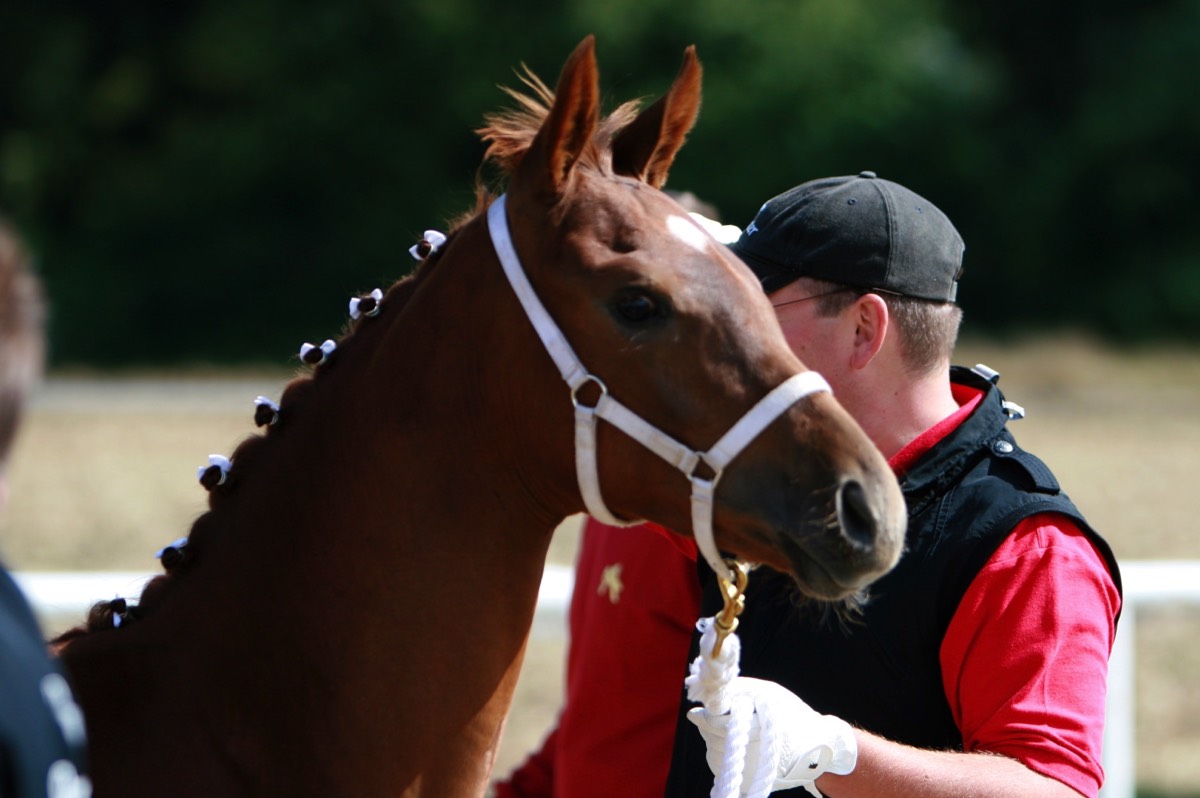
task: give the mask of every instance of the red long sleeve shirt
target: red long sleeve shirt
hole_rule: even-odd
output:
[[[588,517],[581,538],[569,619],[571,639],[568,657],[564,706],[557,725],[541,746],[507,781],[496,785],[496,798],[585,797],[661,798],[666,779],[691,638],[700,609],[700,588],[695,569],[695,544],[690,540],[650,525],[627,528],[610,527]]]

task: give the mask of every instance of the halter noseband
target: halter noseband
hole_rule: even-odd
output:
[[[596,440],[596,418],[603,418],[680,470],[692,482],[691,508],[694,537],[702,554],[718,576],[731,582],[735,576],[717,550],[712,529],[714,493],[724,469],[761,431],[796,402],[812,393],[831,390],[824,378],[814,371],[799,372],[779,385],[753,407],[707,452],[697,452],[667,435],[612,398],[602,380],[587,371],[535,293],[522,268],[510,236],[505,211],[505,196],[499,196],[488,209],[488,225],[492,242],[507,277],[537,333],[571,391],[575,412],[576,479],[589,514],[606,524],[626,526],[641,522],[617,519],[603,502],[599,485]],[[579,391],[590,382],[600,389],[600,399],[591,408],[580,402]],[[714,472],[710,480],[697,476],[694,471],[702,461]]]

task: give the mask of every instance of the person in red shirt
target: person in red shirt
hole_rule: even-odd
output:
[[[504,781],[495,785],[495,798],[549,798],[556,795],[577,798],[660,798],[665,784],[670,759],[688,649],[700,608],[700,586],[696,572],[695,542],[651,524],[615,528],[587,517],[580,540],[568,622],[570,631],[563,706],[556,726],[536,751]]]
[[[955,302],[964,246],[957,232],[936,206],[902,187],[864,171],[858,176],[811,181],[768,201],[733,248],[761,279],[787,337],[800,359],[826,377],[840,401],[892,463],[910,507],[908,549],[898,568],[877,583],[859,615],[845,625],[825,623],[796,599],[790,580],[757,570],[752,576],[741,624],[743,689],[775,719],[778,744],[796,755],[780,765],[776,790],[818,790],[828,796],[1095,796],[1103,779],[1100,760],[1107,664],[1120,608],[1119,572],[1109,549],[1062,493],[1048,468],[1017,446],[1006,425],[1021,412],[998,391],[994,372],[949,367],[962,313]],[[596,623],[574,602],[595,603],[599,597],[581,586],[573,600],[568,695],[560,725],[542,752],[498,789],[498,796],[663,795],[661,757],[671,756],[667,796],[708,796],[713,780],[708,759],[723,744],[724,722],[694,708],[674,731],[674,753],[619,731],[633,717],[662,719],[661,703],[678,700],[687,657],[670,666],[682,638],[637,614],[623,618],[619,630]],[[626,672],[670,688],[669,698],[628,693],[581,670],[589,653],[616,650]],[[664,567],[663,577],[645,586],[675,600],[676,628],[695,615],[694,586],[675,569]],[[848,767],[807,769],[813,734],[848,737],[826,744],[853,752]],[[512,791],[538,762],[552,763],[544,791]],[[718,610],[710,571],[699,565],[705,586],[702,615]],[[583,562],[612,535],[593,535],[584,541]],[[625,775],[618,791],[612,783],[588,780],[602,770]],[[564,739],[582,732],[588,740],[586,757]],[[625,551],[624,562],[654,554]]]

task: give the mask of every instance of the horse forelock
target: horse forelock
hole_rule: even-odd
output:
[[[516,102],[516,107],[486,114],[484,126],[475,131],[488,145],[484,155],[484,161],[498,166],[506,178],[512,175],[531,146],[537,134],[548,117],[555,100],[555,92],[526,66],[517,75],[529,90],[528,94],[506,86],[500,88]],[[622,104],[601,119],[588,146],[581,152],[578,164],[604,175],[612,175],[611,161],[612,143],[617,134],[634,120],[641,105],[642,100],[631,100]],[[482,212],[484,203],[480,203],[475,212]]]

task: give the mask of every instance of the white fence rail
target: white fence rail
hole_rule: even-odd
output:
[[[1135,684],[1138,612],[1145,606],[1167,604],[1195,604],[1200,610],[1200,560],[1128,561],[1121,563],[1124,584],[1125,606],[1110,663],[1108,710],[1104,749],[1105,786],[1101,793],[1102,798],[1134,798],[1136,791],[1136,703]],[[81,616],[94,601],[108,597],[137,595],[149,575],[129,572],[95,573],[44,573],[28,572],[15,575],[18,582],[42,617]],[[547,566],[540,591],[533,635],[553,638],[565,634],[565,612],[572,588],[573,576],[572,569],[560,566]]]
[[[1151,605],[1190,604],[1200,609],[1200,560],[1165,560],[1161,561],[1124,561],[1120,563],[1124,586],[1124,607],[1110,661],[1107,716],[1104,750],[1105,785],[1101,792],[1101,798],[1134,798],[1136,791],[1136,695],[1135,686],[1138,613]]]

